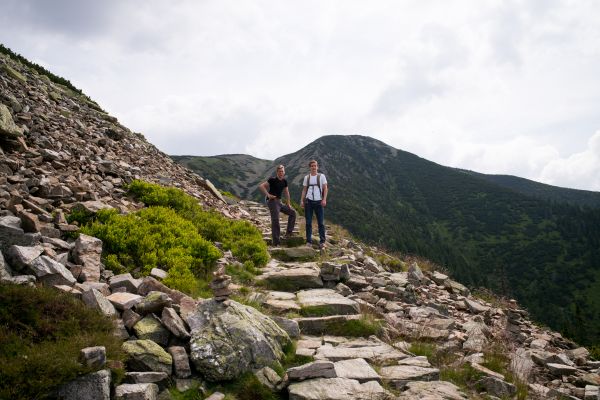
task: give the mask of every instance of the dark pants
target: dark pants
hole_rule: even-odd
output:
[[[312,243],[312,220],[313,212],[316,214],[317,218],[319,235],[320,239],[320,244],[324,244],[326,239],[325,235],[324,216],[324,211],[320,201],[314,201],[306,199],[305,204],[306,233],[306,237],[307,243]]]
[[[287,230],[287,235],[291,234],[294,228],[296,217],[296,211],[286,205],[281,203],[280,199],[274,199],[266,201],[270,211],[271,220],[272,238],[272,243],[274,247],[280,244],[280,230],[279,213],[281,212],[288,215]]]

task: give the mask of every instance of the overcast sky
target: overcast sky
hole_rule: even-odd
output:
[[[0,15],[0,42],[70,81],[133,131],[142,132],[155,146],[170,154],[214,155],[229,153],[244,153],[269,160],[295,151],[326,134],[358,134],[370,136],[440,164],[489,173],[510,174],[560,186],[600,191],[600,14],[596,0],[502,0],[280,1],[36,0],[2,0]]]

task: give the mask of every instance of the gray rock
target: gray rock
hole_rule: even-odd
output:
[[[305,290],[297,293],[298,302],[305,311],[310,311],[310,309],[318,309],[319,315],[343,315],[360,314],[360,309],[358,303],[337,293],[331,289],[313,289],[311,290]]]
[[[181,292],[177,290],[171,289],[166,286],[154,278],[149,276],[145,276],[147,277],[142,278],[141,282],[137,288],[137,293],[142,296],[145,296],[152,291],[159,291],[165,293],[172,299],[175,304],[180,304],[184,301],[189,301],[193,302],[193,299]]]
[[[287,248],[289,247],[270,248],[269,251],[272,257],[284,261],[312,261],[316,259],[319,254],[316,250],[309,246],[301,246],[299,247],[295,247]]]
[[[600,386],[586,385],[585,388],[584,396],[584,400],[596,400],[600,399]]]
[[[96,289],[91,288],[82,292],[82,299],[85,304],[89,307],[98,309],[105,315],[110,317],[114,316],[118,313],[115,308],[110,301],[109,301]]]
[[[562,364],[553,363],[549,363],[546,365],[549,371],[554,375],[560,376],[565,375],[571,375],[576,373],[577,372],[577,368],[570,366]]]
[[[170,333],[153,314],[149,314],[136,323],[133,328],[136,336],[140,339],[146,339],[151,340],[160,345],[165,346],[168,344]]]
[[[439,369],[406,365],[396,365],[392,366],[382,367],[380,371],[381,378],[390,385],[400,390],[404,388],[409,381],[430,381],[439,380]]]
[[[320,277],[320,269],[313,263],[309,263],[304,267],[294,267],[278,271],[268,272],[262,275],[259,275],[259,280],[264,280],[268,286],[280,290],[286,290],[293,291],[310,288],[319,288],[323,287],[323,283]]]
[[[294,319],[299,325],[301,333],[307,335],[318,335],[325,334],[335,329],[341,329],[340,327],[349,322],[349,321],[358,320],[362,317],[359,315],[336,315],[334,316],[318,317],[298,318]]]
[[[76,241],[71,253],[75,262],[83,266],[83,270],[82,272],[84,281],[98,282],[100,278],[101,268],[102,240],[84,234],[80,234]]]
[[[136,279],[129,273],[124,273],[126,274],[121,274],[111,277],[109,281],[110,288],[113,292],[120,288],[124,288],[128,293],[138,294],[138,289],[141,283],[140,279]]]
[[[128,362],[131,371],[146,371],[163,372],[170,375],[172,371],[172,356],[164,350],[161,346],[150,340],[131,340],[123,343],[122,348],[129,357]]]
[[[191,370],[188,356],[186,351],[184,347],[178,346],[172,346],[167,349],[169,354],[171,355],[173,359],[174,375],[178,378],[187,378],[191,376]]]
[[[467,351],[474,352],[482,352],[487,342],[487,338],[486,335],[487,331],[487,327],[482,323],[471,321],[464,324],[464,328],[468,336],[467,340],[463,344],[463,349]]]
[[[356,359],[351,359],[335,362],[334,366],[335,372],[337,377],[352,379],[354,379],[362,383],[369,381],[376,381],[381,382],[381,378],[373,368],[362,358],[358,358]]]
[[[216,392],[214,393],[205,399],[206,400],[224,400],[225,398],[225,394],[218,392]]]
[[[185,323],[173,308],[165,307],[162,311],[161,321],[164,326],[174,335],[179,338],[184,339],[190,339],[190,334],[185,324]]]
[[[4,104],[0,103],[0,136],[11,139],[17,138],[23,135],[24,131],[23,128],[17,126],[14,121],[10,112],[10,111]]]
[[[313,379],[291,384],[288,388],[289,394],[289,400],[346,400],[350,399],[355,400],[381,400],[389,398],[388,395],[378,382],[372,381],[361,384],[355,380],[344,378],[320,378],[318,379]]]
[[[320,275],[323,281],[340,281],[341,271],[342,265],[340,264],[328,262],[323,262],[321,265]]]
[[[122,314],[122,318],[125,326],[127,329],[132,330],[135,325],[142,319],[142,316],[138,314],[131,309],[125,309]]]
[[[157,291],[150,291],[140,302],[135,305],[136,312],[142,315],[153,313],[160,314],[165,307],[171,307],[172,301],[170,297],[165,293]]]
[[[220,302],[210,300],[200,303],[195,313],[184,316],[191,330],[192,337],[190,341],[191,359],[197,370],[202,372],[205,378],[210,381],[231,380],[250,370],[255,370],[271,364],[283,356],[282,347],[290,342],[289,335],[272,320],[251,307],[245,306],[231,300]]]
[[[110,400],[110,392],[111,374],[109,370],[103,370],[85,375],[74,380],[62,386],[58,391],[58,398],[62,400]]]
[[[450,279],[447,279],[444,284],[445,288],[452,293],[460,294],[464,296],[469,296],[470,292],[468,288],[461,284],[457,282]]]
[[[152,383],[144,383],[140,384],[124,384],[120,385],[115,388],[115,400],[157,400],[159,390],[157,385]]]
[[[66,285],[70,286],[74,285],[76,281],[71,272],[63,265],[54,260],[48,256],[42,255],[31,262],[27,269],[33,275],[46,286],[62,285]]]
[[[0,282],[3,282],[9,280],[13,277],[13,272],[9,265],[6,262],[2,252],[0,252]]]
[[[281,317],[277,316],[271,316],[271,319],[280,327],[286,331],[290,338],[296,339],[300,337],[300,331],[299,324],[294,320]]]
[[[287,374],[290,381],[299,381],[307,379],[322,378],[332,378],[336,377],[336,372],[334,368],[334,363],[329,361],[315,361],[296,367],[290,368],[287,370]]]
[[[477,302],[472,300],[466,299],[464,301],[465,306],[472,312],[472,313],[477,314],[483,313],[489,310],[489,307],[484,306]]]
[[[40,245],[27,247],[25,246],[12,245],[8,250],[7,255],[7,259],[11,266],[17,271],[21,271],[25,269],[30,266],[33,261],[41,255],[44,251],[44,247]]]
[[[460,388],[450,382],[442,381],[433,381],[427,382],[416,381],[412,382],[408,382],[405,386],[405,390],[396,398],[399,400],[414,400],[418,399],[435,400],[464,400],[468,399],[468,396],[462,392]]]
[[[435,271],[431,274],[431,278],[437,285],[444,286],[445,282],[448,278],[448,276],[437,271]]]
[[[158,385],[159,389],[163,390],[170,385],[169,379],[169,375],[163,372],[127,372],[125,375],[124,382],[133,384],[146,383],[153,383]]]
[[[354,293],[353,292],[349,287],[344,284],[340,282],[340,283],[337,284],[335,288],[336,291],[343,296],[349,296]]]
[[[419,286],[426,283],[428,280],[426,276],[425,276],[416,262],[413,262],[409,267],[408,273],[407,277],[409,282],[416,286]]]
[[[487,376],[478,381],[478,384],[484,387],[488,393],[495,396],[504,398],[511,397],[517,392],[516,387],[512,384],[505,381],[492,376]]]
[[[142,297],[138,295],[130,293],[124,292],[118,292],[106,297],[118,310],[123,310],[131,308],[141,301]]]
[[[104,346],[96,346],[94,347],[89,347],[85,348],[80,351],[80,360],[83,365],[90,368],[95,369],[101,368],[105,365],[106,361],[106,350]]]
[[[374,339],[357,339],[359,340],[350,341],[334,346],[323,346],[317,349],[315,356],[316,359],[326,359],[335,362],[350,359],[362,358],[371,363],[375,364],[388,365],[393,363],[397,363],[401,360],[410,356],[381,341]]]
[[[265,367],[255,372],[255,375],[259,381],[259,382],[273,391],[276,391],[282,382],[282,378],[270,367]]]
[[[151,271],[150,275],[155,278],[162,280],[163,280],[168,277],[168,272],[158,268],[153,268]]]

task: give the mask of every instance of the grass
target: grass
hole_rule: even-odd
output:
[[[336,315],[335,309],[331,307],[324,305],[317,305],[315,306],[308,306],[302,307],[300,311],[300,315],[306,317],[318,317]]]
[[[373,335],[378,335],[382,334],[383,322],[377,319],[372,314],[361,314],[360,319],[348,320],[329,325],[324,333],[335,336],[360,337],[367,337]]]
[[[55,388],[81,375],[93,371],[78,362],[79,353],[82,348],[93,346],[105,346],[107,353],[107,358],[113,360],[124,360],[124,355],[121,349],[122,340],[113,335],[114,327],[112,321],[95,310],[89,308],[72,296],[49,288],[0,285],[0,366],[0,399],[47,399]]]
[[[261,273],[260,269],[256,268],[251,261],[248,261],[243,264],[239,263],[233,263],[226,266],[226,274],[231,276],[233,281],[237,283],[244,284],[248,285],[253,283],[256,275],[262,274]]]

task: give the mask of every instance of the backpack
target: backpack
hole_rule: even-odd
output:
[[[312,186],[316,186],[319,190],[319,194],[322,200],[322,195],[320,183],[320,179],[321,173],[317,173],[317,181],[316,185],[314,184],[310,184],[310,174],[305,176],[307,184],[307,190],[306,195],[308,195],[308,188]],[[313,192],[314,194],[314,190],[313,188]]]

